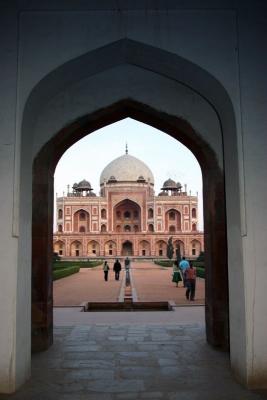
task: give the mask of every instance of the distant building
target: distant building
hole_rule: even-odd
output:
[[[182,185],[170,179],[164,182],[161,192],[155,197],[154,190],[154,178],[150,169],[140,160],[128,154],[126,147],[126,153],[122,156],[115,159],[105,167],[100,176],[100,197],[95,194],[89,182],[84,180],[79,183],[74,183],[72,192],[68,192],[66,196],[57,198],[56,211],[57,230],[54,234],[54,251],[64,257],[112,257],[117,256],[166,257],[167,239],[172,236],[176,254],[180,250],[180,255],[192,258],[197,257],[204,247],[203,240],[203,232],[198,230],[198,198],[187,194],[186,188],[182,191]]]

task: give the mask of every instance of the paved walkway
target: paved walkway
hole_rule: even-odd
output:
[[[120,281],[115,281],[112,269],[112,264],[110,264],[109,279],[108,283],[104,281],[102,267],[93,268],[93,269],[82,268],[79,273],[73,275],[54,282],[54,306],[68,306],[79,305],[86,301],[96,301],[111,302],[118,301],[120,293],[122,281],[122,273]],[[132,282],[139,301],[157,301],[172,300],[176,305],[190,304],[185,298],[185,291],[180,281],[178,289],[171,281],[172,268],[163,268],[150,262],[134,262],[131,266]],[[204,304],[205,292],[203,279],[198,279],[196,287],[196,299],[195,304]]]
[[[98,267],[96,268],[81,268],[79,273],[71,275],[71,276],[55,281],[53,285],[53,289],[54,305],[68,306],[79,305],[86,301],[100,301],[107,302],[112,301],[116,302],[118,300],[122,282],[122,280],[118,281],[115,280],[113,271],[109,271],[109,280],[105,282],[102,267]]]
[[[136,322],[132,324],[128,322],[129,315],[137,316],[139,314],[147,315],[148,321],[151,313],[156,316],[157,312],[129,313],[108,313],[114,317],[113,323],[100,321],[77,326],[55,326],[54,344],[48,351],[34,355],[32,361],[32,379],[13,396],[0,395],[0,400],[134,400],[138,399],[173,400],[260,400],[267,399],[267,393],[248,391],[235,382],[231,374],[228,355],[215,350],[206,344],[204,326],[202,322],[189,322],[192,309],[203,315],[203,307],[178,307],[175,312],[165,312],[170,315],[178,313],[182,322],[183,309],[189,318],[183,323],[170,322],[165,324],[158,322],[153,324]],[[76,309],[72,309],[72,313],[83,314],[83,318],[89,318],[89,313],[81,313]],[[115,314],[120,314],[120,324]],[[104,313],[91,313],[101,315],[105,317]],[[59,309],[59,313],[66,310]]]

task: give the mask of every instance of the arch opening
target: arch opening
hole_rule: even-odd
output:
[[[43,195],[46,199],[47,209],[47,214],[43,213],[41,220],[48,219],[48,214],[52,204],[53,192],[52,175],[57,162],[66,149],[83,136],[101,127],[124,118],[129,117],[145,123],[163,131],[185,144],[193,153],[200,163],[203,175],[204,212],[205,229],[208,233],[205,237],[205,247],[209,255],[206,260],[208,277],[206,287],[206,316],[207,338],[210,343],[227,349],[229,343],[228,330],[228,294],[225,213],[224,178],[223,173],[217,163],[216,157],[210,148],[199,136],[187,122],[178,118],[157,111],[143,104],[128,100],[125,100],[97,112],[70,125],[67,133],[63,130],[47,143],[35,159],[34,164],[33,205],[33,266],[36,259],[40,260],[42,253],[47,264],[51,263],[51,255],[52,251],[50,244],[52,233],[52,220],[50,219],[50,230],[42,232],[44,240],[43,247],[38,249],[38,254],[36,254],[36,226],[35,222],[39,212],[36,202],[36,192],[39,187],[40,179],[43,183]],[[123,209],[115,208],[113,215],[115,227],[124,226],[123,222],[129,221],[133,215],[133,230],[140,229],[141,223],[141,214],[139,208],[128,200],[118,206]],[[40,331],[41,343],[37,340],[36,349],[46,348],[52,342],[52,324],[44,334]],[[158,256],[166,255],[165,245],[161,244],[156,249]],[[116,255],[116,247],[111,248],[105,248],[105,253],[109,255]],[[132,245],[128,244],[122,250],[130,256],[132,249]],[[130,206],[129,213],[125,216],[124,208]],[[212,285],[218,287],[216,294],[211,289]],[[47,305],[47,313],[51,312],[47,301],[45,301]],[[74,256],[81,252],[77,247]],[[39,286],[41,282],[34,282],[35,287]],[[40,174],[45,169],[48,175]],[[179,218],[177,217],[177,228],[179,228]],[[138,224],[135,223],[138,214]],[[35,330],[35,323],[33,319],[33,325]],[[212,264],[217,266],[212,269]],[[48,268],[45,263],[44,268]],[[51,281],[47,286],[51,286]]]

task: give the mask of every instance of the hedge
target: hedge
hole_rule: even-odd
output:
[[[205,268],[200,267],[196,267],[197,273],[197,277],[204,278],[205,278]]]
[[[67,268],[57,269],[53,271],[53,281],[56,280],[66,277],[75,273],[78,273],[80,269],[78,266],[71,266]]]
[[[81,268],[92,268],[97,266],[103,264],[103,260],[91,260],[89,261],[62,261],[54,262],[53,265],[53,270],[63,269],[64,268],[68,268],[71,266],[73,266]]]
[[[195,267],[199,267],[205,269],[205,265],[204,261],[193,261],[194,268]]]
[[[81,262],[80,264],[80,268],[92,268],[103,264],[103,260],[92,260],[88,262]]]
[[[173,265],[174,260],[154,260],[154,263],[163,267],[172,267]]]

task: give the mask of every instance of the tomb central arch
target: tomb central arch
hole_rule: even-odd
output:
[[[46,349],[52,342],[52,291],[51,266],[52,240],[53,174],[56,164],[64,152],[74,143],[87,134],[118,120],[129,117],[148,124],[167,133],[181,142],[191,150],[198,160],[202,169],[204,204],[205,246],[207,254],[206,305],[206,327],[208,343],[227,349],[229,347],[227,256],[225,200],[225,176],[231,180],[226,189],[226,195],[231,192],[231,199],[229,203],[227,219],[239,227],[240,221],[234,205],[239,204],[238,197],[237,157],[231,157],[236,151],[236,136],[234,115],[231,103],[225,90],[215,78],[198,66],[176,55],[140,43],[125,39],[84,55],[63,65],[44,78],[32,91],[24,111],[22,134],[21,164],[27,171],[33,162],[32,260],[33,266],[33,350]],[[239,313],[239,322],[244,323],[243,280],[240,269],[230,270],[233,278],[238,277],[240,282],[239,295],[230,289],[230,294],[237,300],[231,302],[232,314]],[[236,232],[230,231],[230,240],[234,240],[235,248],[231,247],[231,252],[228,259],[237,261],[240,256],[240,241]],[[27,191],[31,186],[31,179],[22,173],[23,191]],[[30,214],[22,192],[21,204],[24,217]],[[236,336],[234,318],[232,318],[232,340],[242,347],[244,343],[239,343]],[[66,92],[75,101],[70,105],[62,106]],[[91,98],[89,93],[101,93],[101,98]],[[42,198],[42,209],[39,205]],[[198,118],[204,114],[204,119]],[[234,346],[233,352],[238,352]]]
[[[135,202],[129,199],[125,199],[116,204],[113,208],[113,226],[116,226],[120,232],[141,232],[141,209],[139,205]]]

